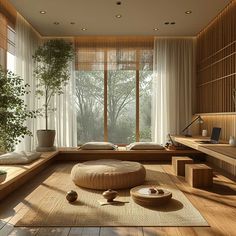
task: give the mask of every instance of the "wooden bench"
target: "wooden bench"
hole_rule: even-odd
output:
[[[126,150],[125,147],[119,147],[118,150],[81,150],[77,148],[59,148],[59,152],[56,160],[71,161],[82,161],[102,159],[115,159],[131,161],[166,161],[170,162],[173,156],[184,156],[186,155],[192,158],[198,157],[203,158],[205,157],[205,154],[193,149],[179,150],[170,150],[166,149],[162,150]]]
[[[7,171],[7,177],[5,181],[1,183],[0,184],[0,200],[2,199],[17,188],[26,182],[31,178],[42,170],[52,162],[53,158],[55,158],[58,153],[58,151],[54,151],[56,152],[44,153],[43,153],[41,157],[33,163],[25,165],[0,165],[0,169]]]

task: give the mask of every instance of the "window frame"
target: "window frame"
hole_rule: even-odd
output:
[[[141,64],[147,62],[142,60],[142,56],[143,50],[148,49],[153,51],[152,42],[153,44],[153,38],[148,38],[146,42],[145,39],[135,41],[136,39],[128,41],[128,44],[123,44],[122,38],[112,38],[111,41],[103,38],[100,41],[100,38],[84,38],[76,38],[75,43],[76,52],[79,53],[81,49],[83,52],[88,50],[88,52],[93,51],[98,51],[103,52],[104,57],[103,60],[103,69],[102,67],[103,75],[103,89],[104,93],[103,102],[103,119],[104,117],[103,126],[103,141],[108,142],[109,132],[108,128],[109,124],[108,109],[108,96],[109,90],[108,92],[109,58],[109,50],[113,49],[118,50],[124,48],[129,48],[135,50],[136,57],[135,61],[133,65],[133,70],[135,74],[135,107],[136,105],[135,112],[135,141],[138,142],[140,141],[140,97],[140,77],[141,73],[140,72]],[[78,59],[75,65],[78,71],[82,70],[83,66],[85,66],[85,71],[89,66],[90,61],[82,61],[82,65]],[[127,144],[125,143],[119,143],[120,146]],[[93,63],[93,61],[90,62]]]

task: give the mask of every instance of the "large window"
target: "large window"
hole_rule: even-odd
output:
[[[15,62],[16,64],[15,59],[15,33],[14,29],[9,26],[7,28],[7,69],[13,72],[15,72],[16,67]]]
[[[104,139],[104,89],[103,91],[104,85],[104,75],[103,71],[77,71],[76,74],[76,99],[75,99],[77,111],[77,134],[79,143],[83,143],[89,141],[103,141]]]
[[[76,66],[76,100],[78,135],[78,144],[90,141],[109,141],[118,144],[125,144],[136,141],[151,141],[151,93],[152,71],[153,45],[153,39],[147,41],[143,40],[139,41],[103,41],[93,41],[79,40],[76,44],[77,55]]]

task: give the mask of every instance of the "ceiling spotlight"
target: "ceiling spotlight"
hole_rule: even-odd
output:
[[[74,22],[70,22],[71,25],[74,25],[76,23]]]
[[[123,17],[122,16],[121,14],[118,14],[114,17],[119,18]]]
[[[170,23],[168,22],[163,23],[167,25]]]
[[[173,25],[176,23],[174,22],[169,23],[172,25]]]
[[[46,14],[46,11],[40,11],[40,14]]]
[[[193,11],[189,10],[184,13],[186,14],[191,14],[192,12]]]
[[[59,25],[59,22],[55,22],[52,24],[56,25]]]
[[[88,29],[85,28],[81,28],[82,31],[86,31]]]
[[[117,5],[121,5],[121,1],[117,1],[116,3]]]
[[[160,30],[157,28],[152,29],[155,31],[156,31]]]

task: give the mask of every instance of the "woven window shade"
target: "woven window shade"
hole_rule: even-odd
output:
[[[7,50],[7,21],[6,17],[2,14],[0,12],[0,48],[4,49],[2,50]]]
[[[132,70],[146,68],[152,69],[153,59],[153,37],[81,37],[75,39],[75,46],[77,55],[76,58],[76,69],[84,71],[99,70],[104,70],[105,66],[109,70]]]
[[[14,29],[16,21],[16,15],[17,13],[14,7],[6,0],[0,0],[0,65],[2,65],[5,69],[6,67],[6,53],[9,48],[8,35],[8,26],[9,26]]]
[[[16,10],[9,1],[10,0],[0,0],[0,13],[5,16],[8,22],[8,26],[9,24],[13,29],[15,26],[16,22],[17,12]]]

